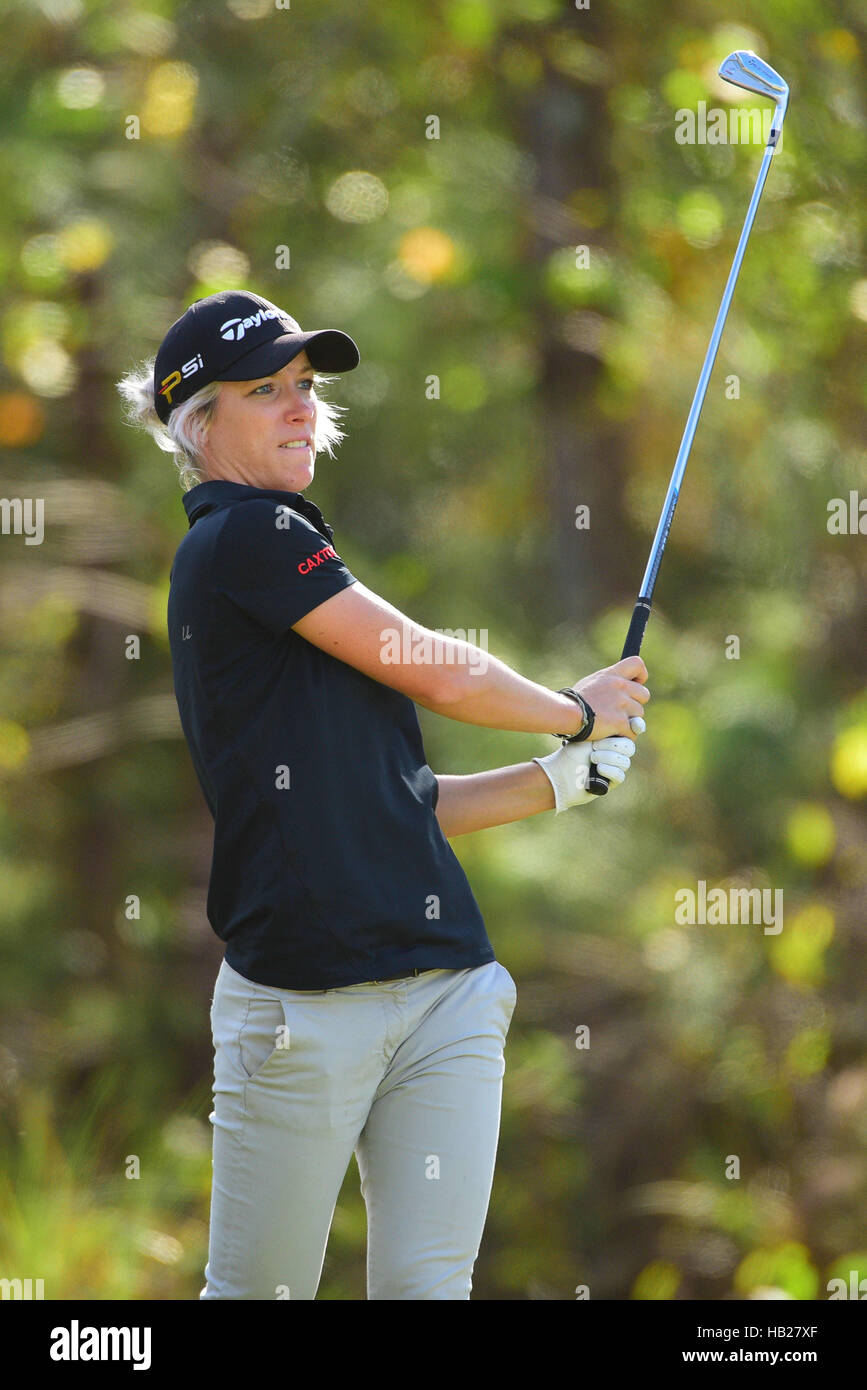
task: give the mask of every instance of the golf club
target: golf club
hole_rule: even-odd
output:
[[[652,603],[653,592],[677,502],[693,439],[730,304],[757,208],[773,155],[776,150],[788,102],[789,87],[777,72],[750,50],[738,50],[726,57],[719,68],[719,75],[732,84],[775,101],[776,105],[769,137],[706,354],[661,513],[647,566],[632,615],[621,658],[639,654]],[[586,789],[597,796],[607,794],[609,783],[592,766]]]

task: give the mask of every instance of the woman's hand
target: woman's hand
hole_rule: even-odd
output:
[[[542,769],[553,786],[555,799],[555,813],[559,813],[572,806],[581,805],[599,798],[586,790],[592,761],[601,774],[614,786],[624,781],[636,749],[635,743],[630,738],[614,736],[592,741],[565,743],[549,756],[532,758]]]
[[[572,687],[586,698],[595,715],[592,737],[602,739],[612,736],[628,736],[632,730],[629,721],[631,717],[643,717],[644,705],[650,700],[650,692],[642,682],[648,679],[647,667],[639,656],[631,656],[577,681]]]

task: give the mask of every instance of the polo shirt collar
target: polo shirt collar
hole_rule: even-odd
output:
[[[301,493],[271,489],[262,489],[224,479],[211,479],[196,485],[183,495],[182,500],[191,527],[200,517],[238,502],[257,497],[266,497],[288,506],[306,517],[330,541],[333,537],[333,530],[324,519],[321,510]]]

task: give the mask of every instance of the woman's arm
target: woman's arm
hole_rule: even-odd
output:
[[[551,782],[537,763],[532,761],[467,775],[437,775],[439,793],[435,813],[445,837],[449,838],[525,818],[543,811],[554,809],[555,803]]]
[[[467,723],[507,730],[559,734],[569,734],[581,728],[582,714],[578,706],[570,716],[561,706],[575,703],[567,697],[527,679],[498,659],[475,648],[476,656],[484,658],[484,668],[467,663],[446,672],[437,699],[416,695],[416,702],[433,712]],[[650,698],[650,692],[639,680],[647,678],[647,670],[641,658],[635,655],[585,677],[573,684],[587,699],[595,713],[593,739],[618,735],[628,737],[631,731],[628,719],[645,715],[643,706]]]
[[[423,707],[458,721],[510,731],[568,734],[579,731],[583,715],[575,701],[523,677],[495,657],[465,641],[442,635],[417,624],[357,581],[325,601],[291,626],[295,632],[332,656],[403,693]],[[630,657],[574,683],[595,711],[594,739],[630,733],[629,717],[642,715],[650,692],[640,682],[648,677],[641,657]]]

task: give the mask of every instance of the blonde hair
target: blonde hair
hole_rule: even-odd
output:
[[[202,449],[213,414],[222,383],[217,381],[208,384],[173,409],[166,424],[161,420],[155,408],[154,383],[154,358],[150,358],[114,383],[125,403],[125,423],[150,434],[160,449],[173,454],[181,489],[186,492],[206,479],[202,471]],[[333,457],[335,448],[346,435],[338,424],[338,414],[345,409],[319,397],[318,388],[336,378],[312,371],[318,396],[314,440],[315,452],[325,452]]]

